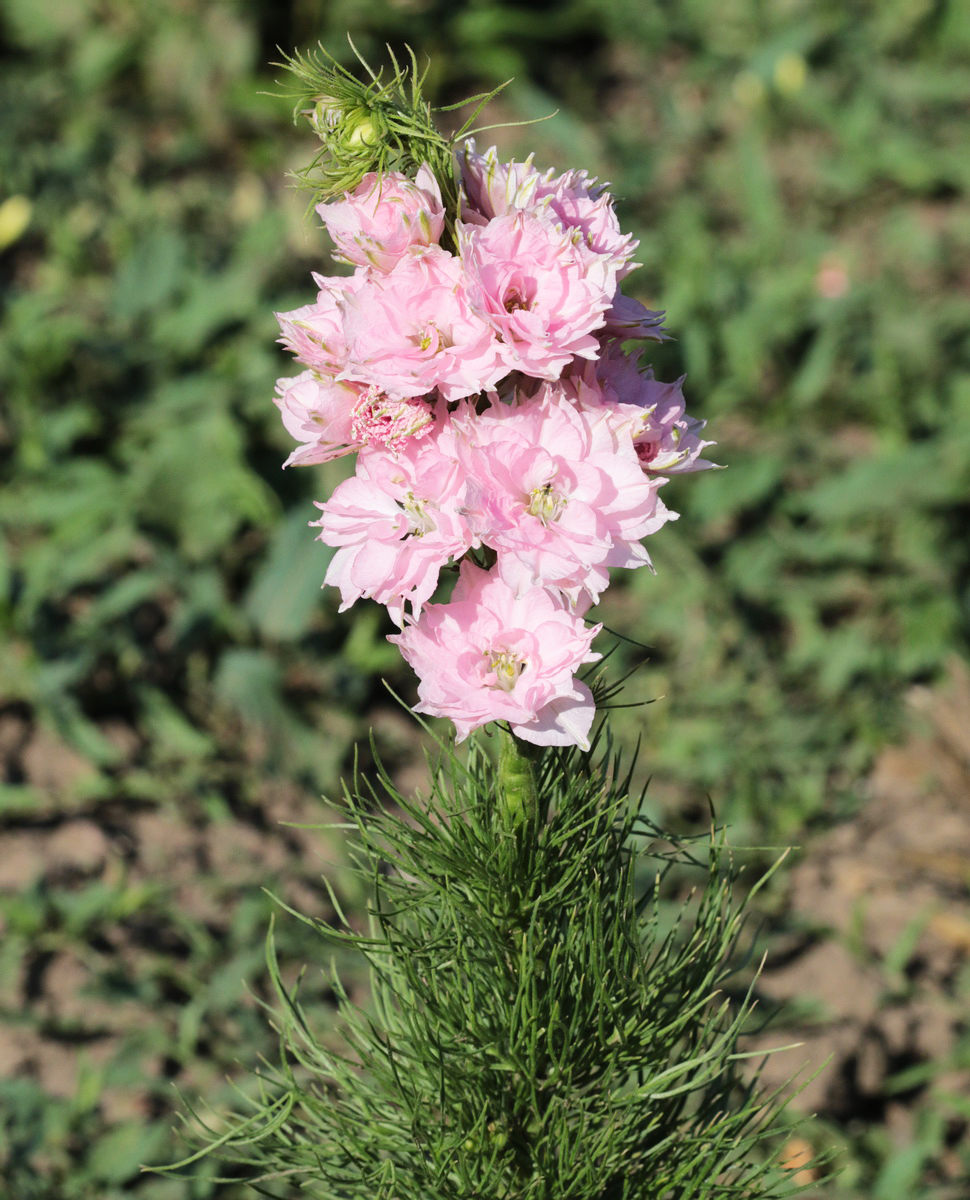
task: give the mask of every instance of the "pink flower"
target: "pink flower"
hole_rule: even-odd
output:
[[[478,154],[474,139],[467,139],[462,149],[456,153],[462,184],[462,219],[467,223],[481,225],[514,209],[533,209],[536,205],[536,190],[544,178],[533,164],[533,154],[524,163],[502,162],[498,159],[497,147],[493,146],[482,155]]]
[[[464,198],[462,217],[468,224],[481,225],[512,210],[542,210],[552,217],[564,231],[579,235],[587,248],[613,261],[619,279],[633,269],[629,261],[638,244],[631,235],[622,233],[613,205],[613,199],[605,185],[600,185],[584,171],[573,170],[557,176],[550,170],[541,174],[534,165],[532,155],[523,163],[499,161],[496,147],[489,148],[484,155],[477,154],[474,139],[469,139],[458,155]]]
[[[287,431],[302,445],[287,458],[283,467],[323,463],[374,443],[394,448],[407,439],[420,438],[430,432],[433,416],[431,404],[425,399],[394,400],[366,385],[336,381],[307,370],[297,377],[277,381],[278,396],[274,397]]]
[[[374,388],[365,388],[353,409],[351,427],[355,438],[361,443],[370,445],[375,443],[390,448],[396,448],[406,439],[419,439],[430,433],[433,420],[433,409],[429,399],[409,398],[401,400],[392,399]]]
[[[329,501],[321,505],[320,541],[337,548],[324,582],[341,590],[341,612],[364,596],[386,605],[393,619],[401,625],[406,602],[416,615],[437,586],[440,567],[478,543],[463,514],[466,484],[453,450],[452,435],[446,419],[432,435],[421,441],[410,439],[395,454],[370,448],[360,452],[355,476],[338,485]]]
[[[580,233],[585,244],[596,254],[604,255],[616,267],[618,279],[622,278],[636,266],[630,260],[638,244],[631,234],[623,234],[614,208],[613,199],[604,186],[596,186],[596,180],[589,178],[585,171],[573,170],[559,176],[543,179],[536,190],[536,200],[541,203],[545,201],[565,229]]]
[[[545,385],[537,396],[512,406],[496,402],[480,417],[471,412],[455,420],[460,458],[471,483],[468,500],[469,516],[483,543],[497,550],[499,572],[521,594],[536,585],[561,589],[575,604],[587,597],[595,601],[609,583],[608,568],[649,565],[649,556],[639,541],[673,517],[656,495],[661,482],[645,478],[629,437],[616,434],[608,410],[581,409],[555,385]]]
[[[407,624],[402,633],[390,637],[420,678],[416,711],[453,720],[459,742],[474,729],[492,721],[507,721],[517,737],[539,745],[578,745],[587,750],[595,705],[588,687],[573,677],[578,667],[602,657],[589,648],[600,626],[588,627],[547,590],[534,587],[519,597],[497,573],[484,571],[465,560],[451,603],[427,605],[419,620]]]
[[[590,649],[600,625],[587,627],[582,618],[609,583],[610,568],[651,566],[642,540],[676,517],[658,497],[668,475],[711,467],[701,456],[703,423],[686,414],[682,382],[660,383],[621,347],[626,339],[664,340],[663,318],[620,290],[637,243],[620,229],[610,192],[583,171],[539,172],[532,162],[500,162],[494,146],[480,156],[470,140],[458,156],[462,188],[457,255],[439,246],[446,218],[437,181],[425,165],[412,180],[397,172],[368,175],[340,200],[317,207],[341,257],[358,268],[350,278],[315,277],[317,300],[278,317],[283,342],[306,369],[295,378],[278,380],[276,401],[286,428],[299,444],[285,465],[323,462],[356,450],[356,472],[319,505],[318,540],[334,549],[324,581],[340,590],[342,612],[363,597],[383,603],[401,630],[390,638],[419,676],[417,711],[451,719],[459,741],[487,722],[504,721],[518,737],[539,745],[588,747],[595,703],[576,672],[602,657]],[[450,602],[431,602],[450,563],[459,568]],[[469,553],[484,546],[495,566],[485,571]],[[324,129],[334,118],[324,105],[314,117]]]
[[[346,277],[325,277],[313,274],[319,289],[316,302],[291,311],[275,314],[282,332],[281,343],[294,353],[299,361],[319,372],[332,376],[338,375],[346,356],[346,343],[343,330],[343,319],[340,303],[342,299],[360,288],[364,282],[361,276]]]
[[[636,363],[640,354],[626,355],[615,347],[595,363],[586,366],[574,391],[578,402],[593,409],[605,406],[610,413],[614,428],[630,435],[642,468],[646,473],[673,474],[715,468],[716,464],[699,457],[703,449],[717,443],[701,440],[699,435],[707,423],[686,414],[682,387],[685,376],[670,384],[655,380],[652,367],[641,371]]]
[[[286,429],[301,444],[286,460],[284,467],[325,462],[356,449],[360,444],[352,430],[352,413],[360,395],[351,387],[323,378],[309,370],[293,378],[277,380],[277,394],[274,398]]]
[[[347,193],[343,200],[318,205],[317,209],[344,261],[383,272],[390,271],[412,246],[426,247],[438,242],[444,227],[444,211],[437,181],[429,168],[424,164],[418,171],[413,182],[401,173],[367,174],[352,194]]]
[[[483,226],[463,225],[459,227],[460,254],[468,277],[468,300],[498,334],[508,351],[511,364],[527,375],[549,380],[556,380],[574,356],[597,358],[601,346],[594,334],[604,324],[604,314],[611,305],[616,285],[616,269],[607,256],[594,253],[544,213],[512,210]]]
[[[320,289],[316,303],[277,316],[283,335],[281,341],[313,368],[292,379],[279,379],[275,400],[288,432],[303,444],[289,456],[283,466],[323,463],[372,443],[393,447],[405,439],[423,436],[431,426],[432,414],[430,403],[426,399],[390,397],[373,384],[339,378],[348,356],[340,300],[355,293],[366,282],[361,275],[346,279],[314,277]]]
[[[347,295],[342,305],[347,356],[340,378],[374,385],[389,396],[401,398],[425,395],[436,389],[445,400],[454,401],[492,387],[509,371],[508,355],[491,328],[466,302],[460,260],[435,246],[422,251],[411,250],[389,274],[369,276],[358,290]]]
[[[680,389],[684,376],[672,384],[655,384],[664,394],[664,398],[658,401],[654,412],[644,425],[640,433],[634,435],[634,446],[643,470],[648,474],[675,474],[710,469],[722,469],[720,465],[699,457],[701,450],[717,443],[700,439],[698,435],[705,427],[706,421],[693,418],[685,414]]]

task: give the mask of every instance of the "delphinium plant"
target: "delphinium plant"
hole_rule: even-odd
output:
[[[740,1072],[739,1037],[751,1004],[732,984],[743,920],[722,838],[674,839],[644,821],[598,715],[613,692],[591,669],[599,626],[589,616],[615,568],[650,567],[643,541],[673,518],[659,494],[670,474],[704,469],[702,423],[686,415],[681,382],[660,383],[627,344],[663,340],[662,316],[622,293],[637,243],[621,230],[609,192],[580,169],[557,173],[477,149],[469,123],[452,139],[438,133],[414,69],[359,80],[323,54],[289,60],[301,88],[299,104],[323,145],[304,177],[349,276],[316,278],[316,300],[279,318],[283,339],[304,370],[279,382],[276,404],[297,445],[287,464],[313,464],[356,452],[356,471],[319,506],[319,540],[336,549],[326,575],[347,607],[363,599],[383,604],[400,631],[390,637],[419,677],[416,712],[449,719],[464,750],[442,746],[423,798],[401,796],[388,776],[357,779],[345,798],[357,837],[358,868],[373,884],[369,930],[318,923],[324,939],[356,947],[370,965],[370,1001],[353,1005],[336,977],[342,1044],[312,1025],[269,954],[279,997],[280,1063],[261,1069],[260,1099],[221,1122],[180,1170],[207,1153],[244,1166],[256,1193],[370,1200],[630,1200],[782,1196],[797,1190],[769,1153],[780,1106]],[[670,869],[699,872],[695,899],[672,917],[662,885]]]

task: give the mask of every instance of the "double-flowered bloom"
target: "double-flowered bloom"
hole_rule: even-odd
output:
[[[418,711],[452,719],[461,741],[470,731],[491,721],[506,721],[517,736],[538,745],[587,744],[594,710],[589,687],[574,677],[578,666],[601,658],[589,648],[600,626],[587,626],[580,617],[563,606],[549,590],[537,586],[519,593],[495,572],[482,569],[465,560],[450,603],[429,606],[421,620],[408,624],[402,633],[390,636],[420,677]]]
[[[659,481],[645,476],[630,438],[614,429],[608,411],[582,410],[553,385],[545,385],[537,395],[519,403],[492,402],[482,415],[467,412],[456,420],[458,452],[469,481],[469,514],[483,544],[496,551],[499,574],[519,592],[536,586],[558,590],[571,602],[595,602],[608,584],[608,567],[636,567],[650,562],[640,540],[671,517],[657,495]]]
[[[324,582],[340,588],[343,610],[364,596],[386,605],[396,624],[403,625],[405,603],[416,617],[437,586],[441,569],[451,560],[457,561],[472,547],[481,544],[467,516],[468,484],[455,452],[451,420],[444,414],[429,437],[407,439],[397,452],[367,446],[359,455],[356,475],[340,484],[322,510],[320,540],[337,548]]]
[[[576,671],[600,657],[589,649],[598,627],[586,623],[585,613],[609,584],[609,568],[650,565],[641,540],[674,517],[657,495],[668,474],[703,469],[701,423],[686,415],[681,383],[661,384],[621,344],[629,339],[662,340],[661,318],[619,289],[637,244],[620,230],[610,194],[580,171],[541,174],[531,163],[501,163],[494,148],[481,156],[470,141],[458,156],[462,188],[452,253],[440,244],[447,224],[438,183],[425,166],[412,179],[393,172],[366,176],[354,193],[318,208],[342,259],[356,267],[352,277],[316,278],[317,301],[279,317],[283,340],[305,370],[279,382],[276,400],[286,427],[299,444],[285,465],[318,463],[356,450],[356,472],[320,507],[319,539],[336,549],[324,582],[340,588],[343,609],[365,597],[385,605],[401,632],[391,637],[420,678],[418,711],[450,718],[460,739],[488,721],[505,721],[516,735],[537,745],[588,745],[595,704]],[[432,601],[458,565],[460,570],[449,600]]]

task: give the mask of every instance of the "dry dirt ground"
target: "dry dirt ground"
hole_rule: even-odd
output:
[[[329,920],[334,916],[320,876],[332,873],[332,858],[343,859],[340,835],[298,826],[338,820],[314,795],[276,779],[220,811],[183,797],[162,803],[120,797],[85,800],[86,762],[19,710],[0,712],[0,749],[8,780],[33,787],[42,799],[39,807],[0,816],[0,1079],[33,1079],[47,1096],[65,1101],[77,1095],[90,1071],[109,1079],[97,1092],[103,1125],[170,1117],[173,1082],[191,1094],[209,1094],[253,1046],[245,1039],[268,1024],[245,987],[263,976],[261,945],[273,905],[260,891],[264,887],[300,911]],[[204,994],[218,985],[221,996],[211,1004]],[[0,1178],[5,1168],[0,1144]]]
[[[779,1010],[774,1024],[755,1046],[800,1041],[803,1048],[767,1059],[764,1078],[781,1083],[804,1061],[813,1077],[795,1103],[841,1126],[881,1124],[902,1142],[909,1137],[922,1105],[941,1092],[970,1097],[970,1070],[957,1064],[957,1048],[967,1033],[970,989],[970,671],[957,663],[945,685],[911,693],[912,734],[906,743],[883,752],[869,781],[867,799],[857,816],[814,840],[787,876],[788,934],[770,958],[761,982],[762,1004]],[[51,806],[49,813],[13,813],[0,818],[0,899],[44,885],[69,892],[125,878],[126,886],[163,884],[175,909],[217,938],[226,931],[233,896],[272,877],[286,877],[289,900],[317,912],[325,910],[319,835],[278,824],[321,819],[316,798],[277,784],[234,820],[213,822],[175,807]],[[158,1009],[136,999],[108,1006],[91,999],[91,979],[110,960],[137,975],[139,959],[165,954],[167,938],[178,942],[178,929],[147,930],[137,919],[108,924],[84,953],[68,939],[47,938],[22,957],[0,961],[0,1077],[32,1076],[50,1096],[71,1096],[77,1086],[79,1041],[88,1059],[108,1061],[121,1041],[160,1018]],[[39,730],[19,711],[0,712],[0,753],[8,780],[17,779],[52,797],[67,795],[87,769],[82,760]],[[152,1089],[138,1083],[104,1092],[101,1113],[108,1123],[153,1111]],[[155,1053],[144,1060],[142,1080],[180,1077],[180,1065]],[[956,1150],[938,1166],[944,1181],[962,1170]],[[957,1114],[946,1137],[955,1148],[967,1131]],[[219,893],[203,882],[215,878],[224,882]]]
[[[770,955],[760,989],[766,1005],[779,1007],[771,1032],[758,1039],[765,1046],[801,1042],[799,1049],[769,1057],[764,1066],[766,1081],[781,1085],[802,1062],[807,1081],[795,1105],[855,1132],[881,1124],[899,1146],[912,1141],[923,1110],[932,1105],[953,1112],[944,1134],[945,1149],[934,1166],[937,1183],[962,1198],[970,1194],[966,1157],[970,1085],[970,670],[955,662],[947,682],[936,690],[914,689],[907,698],[912,732],[904,744],[883,751],[868,782],[866,802],[855,818],[814,840],[788,876],[788,922],[801,931]]]

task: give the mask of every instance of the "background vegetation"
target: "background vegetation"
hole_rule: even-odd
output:
[[[138,1163],[170,1155],[171,1082],[218,1100],[218,1079],[273,1041],[243,985],[264,989],[261,939],[271,906],[260,886],[326,912],[319,874],[342,852],[335,834],[279,826],[325,819],[315,795],[332,791],[368,728],[400,781],[418,781],[413,730],[380,681],[407,698],[413,686],[374,609],[338,615],[335,595],[318,591],[328,557],[305,526],[338,474],[278,469],[289,447],[271,399],[275,376],[291,372],[271,314],[307,301],[310,269],[331,270],[323,239],[284,177],[312,154],[313,139],[272,93],[276,51],[322,42],[343,56],[347,29],[371,61],[406,41],[431,60],[430,91],[442,104],[516,77],[492,111],[495,120],[550,119],[494,134],[504,151],[559,168],[582,165],[614,182],[623,221],[642,238],[636,283],[645,302],[666,309],[676,338],[653,357],[661,378],[688,372],[689,411],[708,418],[726,471],[670,484],[665,497],[684,517],[654,540],[657,575],[618,580],[605,607],[608,625],[652,647],[629,697],[663,702],[614,714],[627,743],[641,735],[658,811],[685,828],[706,820],[708,794],[740,843],[803,840],[857,809],[876,753],[905,730],[907,688],[937,682],[970,633],[970,158],[966,151],[970,24],[962,5],[941,0],[668,0],[470,1],[170,0],[0,0],[0,281],[2,310],[0,444],[0,728],[3,864],[0,868],[0,1177],[17,1198],[182,1200],[239,1195],[231,1186],[139,1176]],[[873,1134],[874,1114],[848,1114],[837,1133],[848,1171],[832,1197],[955,1197],[957,1116],[931,1107],[918,1135]],[[279,955],[294,964],[318,952],[284,921]],[[966,970],[947,993],[966,1012]],[[314,981],[309,999],[328,1012],[332,997]],[[617,669],[640,653],[622,644]]]

